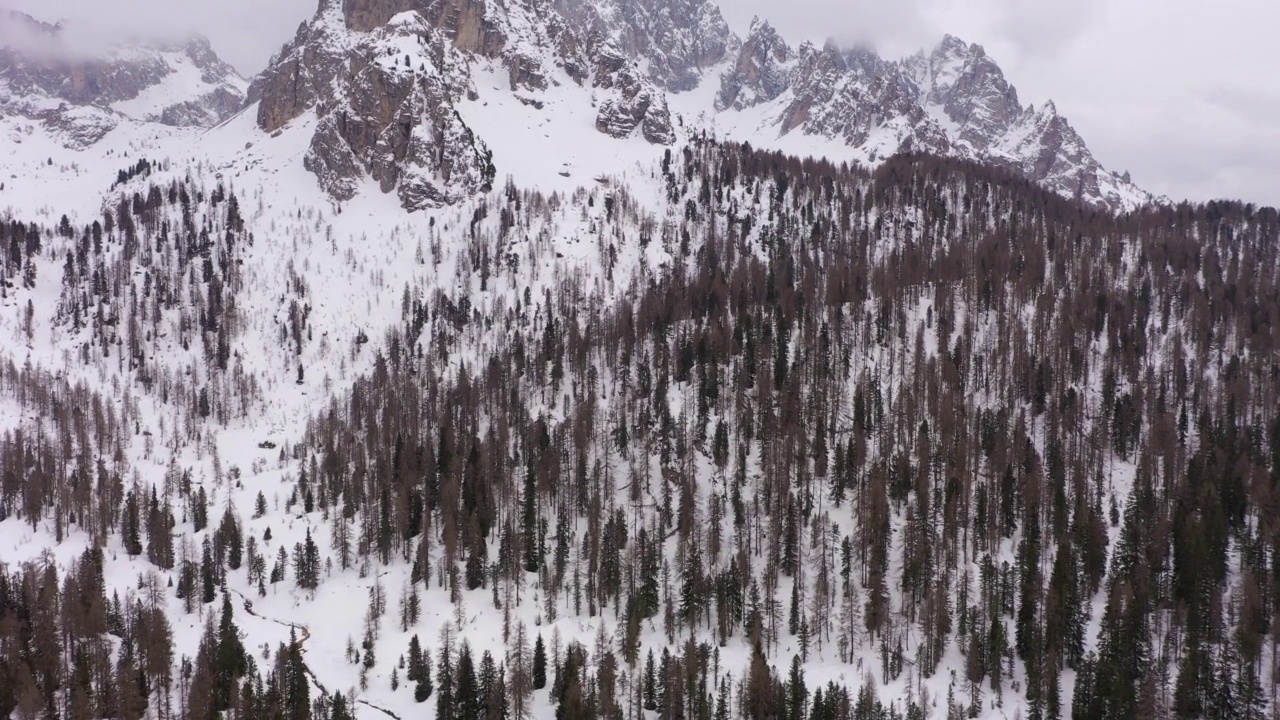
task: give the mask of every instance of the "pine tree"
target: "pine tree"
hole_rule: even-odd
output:
[[[423,702],[432,695],[434,688],[432,676],[432,662],[429,654],[424,653],[422,659],[422,669],[420,678],[415,687],[415,702]]]
[[[413,682],[419,681],[423,676],[424,668],[423,657],[418,635],[414,634],[410,640],[408,651],[407,663],[406,680]]]
[[[681,618],[686,625],[693,628],[701,617],[705,599],[703,570],[700,544],[696,538],[691,538],[686,544],[684,561],[681,570],[682,582],[680,596],[680,606]]]
[[[195,532],[203,531],[208,523],[208,500],[206,492],[202,485],[193,497],[191,512]]]
[[[465,582],[468,590],[474,590],[483,586],[485,581],[485,573],[487,566],[487,546],[483,538],[477,535],[471,544],[465,565]]]
[[[787,718],[804,718],[808,691],[805,685],[804,676],[800,655],[793,655],[790,672],[787,683]]]
[[[750,720],[764,720],[777,717],[787,709],[780,705],[774,685],[774,679],[764,655],[760,642],[758,640],[754,643],[751,661],[745,683],[744,707]]]
[[[210,544],[207,537],[203,545],[200,571],[202,592],[200,601],[205,604],[213,602],[216,596],[217,582],[216,568],[212,560]]]
[[[524,569],[528,572],[536,572],[541,565],[541,559],[539,551],[537,527],[538,523],[536,499],[536,479],[534,463],[531,457],[526,466],[524,489],[522,496],[522,526],[524,561]]]
[[[310,716],[309,682],[305,665],[302,659],[301,648],[295,632],[291,630],[289,644],[278,651],[277,660],[281,675],[280,684],[284,697],[284,715],[287,720],[308,720]]]
[[[213,705],[215,709],[224,710],[229,708],[236,693],[237,682],[247,671],[247,657],[237,627],[234,622],[233,609],[229,595],[224,594],[214,653],[213,680]]]
[[[714,720],[730,720],[730,698],[728,681],[723,678],[719,684],[719,690],[715,706],[714,716]]]
[[[306,532],[304,541],[295,548],[294,560],[295,566],[295,584],[302,589],[314,590],[318,587],[320,565],[318,548],[314,542],[309,527]]]
[[[454,719],[459,720],[479,720],[482,707],[482,699],[469,643],[464,640],[459,647],[458,658],[456,668],[456,683],[453,693],[455,704]]]
[[[436,680],[437,698],[436,720],[457,720],[454,678],[454,667],[451,647],[446,643],[441,643]]]
[[[532,664],[533,689],[538,690],[545,688],[547,684],[546,670],[547,666],[547,658],[545,648],[541,634],[539,634],[535,642]]]
[[[788,617],[788,632],[793,636],[798,635],[800,626],[799,578],[793,578],[792,583],[792,589]]]
[[[147,515],[147,554],[150,561],[158,567],[165,569],[171,569],[174,565],[174,559],[173,540],[171,531],[173,523],[172,513],[167,502],[162,507],[159,502],[153,486],[150,506]]]
[[[477,678],[478,696],[481,702],[480,715],[486,719],[494,716],[493,711],[497,709],[493,696],[502,683],[496,662],[491,652],[487,650],[482,654]]]
[[[136,494],[136,491],[132,490],[126,494],[123,521],[123,540],[126,553],[132,557],[142,554],[142,546],[140,536],[140,516]]]
[[[657,709],[657,683],[655,662],[652,649],[650,649],[645,663],[642,687],[643,705],[645,710],[653,711]]]
[[[1237,673],[1239,662],[1232,641],[1223,643],[1213,661],[1211,685],[1209,689],[1208,705],[1205,715],[1211,720],[1234,720],[1245,717],[1237,684]]]
[[[241,566],[243,554],[243,538],[238,520],[232,506],[228,503],[219,527],[218,533],[225,547],[228,567],[232,570],[237,570]]]
[[[335,690],[329,704],[329,720],[354,720],[354,717],[349,710],[345,696]]]

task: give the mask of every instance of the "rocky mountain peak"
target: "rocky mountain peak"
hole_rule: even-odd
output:
[[[1012,168],[1062,194],[1113,209],[1132,207],[1150,198],[1121,175],[1113,177],[1100,167],[1074,129],[1051,108],[1023,109],[1016,89],[983,47],[946,34],[935,48],[901,60],[887,60],[868,47],[844,49],[828,41],[821,48],[807,41],[794,52],[769,24],[756,20],[741,45],[736,60],[724,70],[715,103],[717,111],[734,112],[760,105],[780,136],[798,133],[849,145],[849,159],[874,164],[895,153],[911,150],[946,154]]]
[[[972,54],[981,55],[985,55],[985,51],[983,47],[975,43],[971,44],[958,37],[950,33],[946,33],[938,44],[933,53],[935,55],[944,54],[954,56],[962,56]]]
[[[458,48],[456,38],[415,10],[398,12],[367,32],[348,29],[352,16],[360,24],[387,7],[375,3],[362,7],[323,3],[312,22],[303,26],[251,88],[250,99],[258,102],[258,122],[263,129],[273,132],[309,110],[318,117],[303,165],[317,176],[321,188],[338,200],[352,199],[366,178],[376,183],[383,192],[395,191],[406,209],[448,205],[491,185],[494,171],[487,148],[462,121],[454,108],[459,99],[476,94],[469,75],[470,56]]]
[[[729,28],[718,7],[708,0],[554,0],[554,9],[586,38],[610,43],[625,56],[645,66],[648,78],[661,88],[671,92],[684,92],[699,85],[705,72],[736,52],[739,41]]]
[[[795,52],[783,39],[770,23],[757,17],[752,20],[749,33],[741,43],[736,60],[730,69],[721,76],[721,88],[716,98],[716,109],[721,111],[731,108],[740,110],[775,98],[787,89],[789,80],[787,66],[795,57]]]
[[[631,18],[605,26],[598,6],[553,6],[549,0],[432,0],[324,0],[311,21],[282,49],[250,89],[260,128],[273,133],[308,111],[318,118],[305,162],[327,192],[341,201],[354,196],[363,178],[374,179],[384,192],[396,191],[406,209],[447,205],[490,185],[496,171],[487,148],[455,110],[459,101],[479,98],[471,76],[478,70],[505,72],[511,90],[533,107],[541,103],[537,96],[554,85],[580,86],[582,103],[595,102],[597,130],[619,139],[635,135],[661,145],[675,140],[665,92],[651,77],[658,67],[670,82],[685,69],[723,55],[713,45],[657,41],[692,21],[713,27],[723,23],[718,12],[688,0],[629,0],[612,8],[614,17]],[[651,55],[645,73],[627,47],[681,47],[684,54]]]
[[[921,104],[952,126],[955,140],[975,152],[982,153],[1013,125],[1022,111],[1015,88],[1007,82],[1000,67],[989,57],[980,45],[966,43],[953,35],[947,35],[924,62],[907,60],[903,65],[921,91]]]
[[[866,48],[847,50],[829,41],[820,49],[811,43],[802,44],[789,74],[789,92],[784,97],[789,101],[776,115],[781,133],[797,133],[840,142],[850,147],[850,155],[863,163],[874,164],[897,152],[908,150],[946,154],[949,148],[949,139],[916,103],[917,89],[895,63],[886,62]]]
[[[769,36],[781,38],[774,27],[767,19],[754,14],[749,24],[748,39]]]
[[[1127,173],[1116,173],[1105,169],[1092,154],[1084,141],[1065,116],[1061,115],[1052,100],[1039,107],[1028,106],[992,151],[992,164],[1002,164],[1061,195],[1094,205],[1116,210],[1131,209],[1139,204],[1164,200],[1155,198],[1135,187]]]

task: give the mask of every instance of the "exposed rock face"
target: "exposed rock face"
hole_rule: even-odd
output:
[[[338,80],[346,74],[347,56],[354,41],[345,28],[339,9],[331,3],[322,4],[312,22],[300,24],[294,39],[284,46],[249,87],[247,101],[258,103],[257,118],[259,127],[269,132],[275,131],[324,99],[333,96]]]
[[[721,111],[731,108],[739,110],[775,99],[787,89],[789,82],[787,65],[794,57],[793,51],[770,24],[755,18],[752,23],[748,37],[742,42],[735,64],[721,79],[721,88],[716,98],[716,110]]]
[[[218,123],[239,111],[244,105],[244,94],[222,88],[218,88],[194,100],[190,100],[170,105],[162,110],[158,119],[162,124],[176,126],[209,127]]]
[[[508,66],[513,88],[545,88],[545,72],[535,46],[551,46],[562,30],[563,24],[555,13],[540,7],[546,1],[489,3],[485,0],[343,0],[342,12],[346,28],[356,32],[371,32],[384,25],[399,13],[413,11],[418,13],[432,26],[449,38],[458,50],[486,58],[500,59]],[[516,30],[534,31],[535,38],[520,37],[516,47],[511,47],[510,36],[522,34]]]
[[[698,78],[694,65],[699,57],[720,58],[724,48],[717,48],[715,38],[727,36],[728,30],[714,5],[688,0],[634,0],[598,3],[581,0],[557,0],[554,7],[544,8],[556,18],[551,25],[557,29],[557,46],[567,73],[580,82],[590,81],[599,92],[596,129],[617,139],[632,136],[638,128],[643,137],[653,144],[669,144],[675,140],[673,124],[663,87],[694,87]],[[717,29],[693,45],[672,16],[712,26]],[[649,72],[642,70],[637,58],[644,56]],[[585,60],[587,73],[574,73]],[[680,48],[669,53],[660,48]]]
[[[344,20],[347,27],[358,32],[369,32],[388,22],[394,16],[402,12],[416,9],[414,0],[344,0],[343,5]]]
[[[162,45],[125,44],[91,50],[66,40],[63,27],[41,23],[21,13],[5,12],[0,18],[5,30],[0,35],[0,104],[7,112],[40,118],[75,136],[78,147],[91,137],[101,137],[123,117],[180,126],[212,126],[238,111],[243,106],[245,83],[231,67],[219,59],[204,38],[196,37],[182,43]],[[57,103],[98,110],[94,112],[51,111]],[[72,130],[75,123],[87,123],[83,129]]]
[[[118,116],[91,106],[75,106],[62,104],[57,108],[40,111],[34,116],[62,146],[72,149],[84,149],[100,141],[107,133],[116,128],[120,121]]]
[[[992,162],[1005,165],[1061,195],[1117,209],[1125,208],[1134,190],[1128,174],[1118,174],[1105,170],[1089,151],[1083,140],[1070,124],[1058,113],[1053,103],[1049,102],[1040,109],[1030,108],[1022,113],[998,149],[1004,157],[995,156]]]
[[[919,54],[903,62],[902,66],[922,93],[923,105],[936,107],[956,126],[955,140],[979,153],[985,151],[1019,119],[1023,112],[1015,89],[1007,83],[1000,68],[988,57],[980,45],[968,45],[949,34],[928,57]]]
[[[700,83],[705,72],[735,52],[739,41],[729,28],[717,6],[706,0],[554,0],[556,9],[586,38],[596,38],[608,43],[626,57],[646,67],[648,77],[659,87],[672,92],[683,92],[694,88]]]
[[[552,75],[595,90],[598,130],[617,138],[638,134],[653,143],[670,143],[676,138],[665,94],[634,61],[601,35],[583,36],[545,0],[324,0],[312,21],[304,24],[249,89],[249,101],[256,103],[259,127],[273,133],[308,111],[316,113],[316,125],[304,163],[327,193],[340,200],[351,199],[366,178],[374,180],[383,192],[396,192],[405,208],[415,209],[453,203],[490,186],[496,171],[486,147],[461,118],[455,107],[464,97],[476,99],[471,73],[477,62],[505,68],[512,90],[534,93],[527,104],[538,105],[536,93],[549,87]]]
[[[799,131],[832,139],[838,139],[851,146],[865,148],[869,160],[874,162],[900,151],[910,150],[945,153],[950,149],[947,137],[915,102],[914,88],[902,74],[894,71],[893,65],[866,51],[856,51],[845,54],[830,43],[820,50],[806,43],[800,50],[790,78],[790,101],[781,116],[781,132]]]
[[[444,31],[459,50],[487,57],[498,57],[506,43],[506,34],[500,24],[488,16],[485,0],[435,0],[425,3],[419,10],[431,25]]]
[[[495,58],[505,44],[505,34],[499,24],[487,17],[485,0],[342,0],[343,19],[347,28],[357,32],[371,32],[383,26],[399,13],[417,11],[433,26],[445,33],[458,49]]]
[[[306,112],[314,109],[318,121],[303,163],[327,193],[340,201],[352,198],[366,178],[375,181],[382,192],[396,192],[404,208],[413,210],[450,204],[490,187],[495,172],[489,151],[460,118],[454,106],[462,97],[475,95],[470,79],[469,54],[458,46],[501,48],[497,34],[483,32],[483,3],[437,3],[432,6],[433,23],[419,10],[400,10],[410,3],[379,0],[326,0],[311,22],[304,24],[250,89],[250,101],[258,101],[258,126],[274,131]]]
[[[1151,198],[1133,186],[1128,178],[1104,170],[1075,130],[1050,102],[1041,109],[1020,106],[1016,90],[1005,79],[1001,70],[980,45],[970,44],[948,35],[927,58],[922,53],[901,63],[920,89],[922,104],[932,116],[944,118],[949,125],[957,154],[1009,168],[1063,196],[1112,209],[1123,209]]]
[[[608,48],[599,60],[597,83],[605,92],[597,113],[596,124],[597,129],[615,138],[630,137],[638,127],[643,135],[650,143],[669,144],[675,139],[665,95],[646,78],[639,76],[634,67],[616,51],[609,52]]]
[[[465,56],[419,14],[406,11],[362,38],[350,51],[347,71],[337,80],[341,89],[317,105],[319,122],[304,161],[326,191],[338,199],[351,199],[365,176],[377,182],[382,192],[396,191],[404,207],[411,210],[449,204],[490,186],[494,173],[489,152],[459,117],[453,105],[471,90]]]

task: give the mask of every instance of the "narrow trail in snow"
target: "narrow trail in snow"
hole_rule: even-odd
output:
[[[362,699],[358,699],[356,702],[378,711],[395,720],[403,720],[399,715],[387,709],[374,704]]]
[[[331,694],[318,679],[305,660],[306,643],[310,638],[310,629],[306,626],[266,617],[254,611],[252,601],[237,590],[230,590],[241,598],[245,612],[254,617],[302,632],[298,641],[299,651],[303,658],[302,662],[304,671],[314,685],[327,697]]]
[[[318,679],[305,660],[305,644],[310,638],[310,631],[307,626],[267,617],[256,612],[253,608],[253,602],[242,593],[237,590],[231,589],[242,601],[245,612],[251,616],[262,620],[300,631],[301,635],[298,641],[300,652],[304,656],[303,663],[304,671],[314,685],[327,697],[331,694]],[[374,704],[364,699],[355,699],[357,703],[382,713],[394,720],[404,720],[400,716],[390,710]]]

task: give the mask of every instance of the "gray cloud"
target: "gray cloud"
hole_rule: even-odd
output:
[[[786,38],[794,44],[807,40],[820,44],[830,38],[845,46],[870,46],[883,53],[895,55],[912,51],[925,44],[935,42],[937,38],[928,21],[926,0],[904,0],[900,2],[885,2],[878,0],[789,0],[782,8],[773,0],[724,0],[718,3],[727,20],[742,32],[756,15],[768,21]]]
[[[247,77],[263,69],[272,54],[292,36],[298,24],[313,13],[317,4],[316,0],[228,0],[222,2],[206,2],[196,0],[0,0],[0,4],[27,13],[44,22],[54,23],[64,19],[80,39],[73,45],[90,40],[111,41],[143,36],[178,40],[197,33],[207,36],[218,53]]]
[[[1258,125],[1274,126],[1280,118],[1280,92],[1269,89],[1254,89],[1243,87],[1228,82],[1221,85],[1208,86],[1202,89],[1201,95],[1205,101],[1236,115],[1241,118]]]
[[[1076,0],[1070,3],[1039,0],[1000,0],[996,5],[996,31],[1014,44],[1024,56],[1055,56],[1086,33],[1096,21],[1099,8],[1099,0]]]
[[[0,47],[14,48],[25,55],[43,61],[72,61],[96,57],[110,48],[110,41],[104,34],[83,23],[56,29],[44,25],[23,21],[0,23]]]

